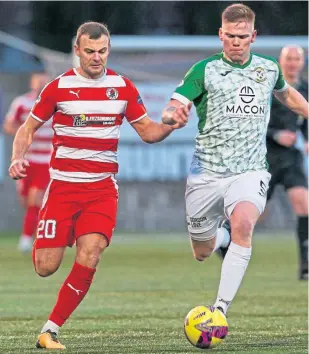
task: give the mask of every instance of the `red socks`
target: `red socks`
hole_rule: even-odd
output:
[[[79,264],[75,262],[71,271],[71,272],[63,284],[59,292],[57,302],[51,314],[50,315],[49,320],[52,321],[59,326],[62,326],[72,313],[76,309],[87,293],[89,289],[93,279],[96,269],[87,267]]]
[[[23,226],[22,235],[32,237],[34,234],[36,230],[38,220],[38,216],[40,209],[38,206],[29,206],[26,211],[24,218],[24,222]]]

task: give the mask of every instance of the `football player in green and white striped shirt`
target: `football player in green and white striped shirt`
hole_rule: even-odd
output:
[[[308,104],[301,94],[287,84],[283,78],[279,65],[273,58],[252,53],[249,46],[255,41],[257,33],[254,28],[255,14],[249,7],[242,4],[232,4],[222,12],[222,26],[218,33],[223,45],[223,51],[193,65],[173,94],[171,100],[163,112],[162,121],[166,124],[185,123],[188,118],[187,110],[194,104],[199,118],[195,152],[187,181],[186,196],[186,208],[188,229],[195,258],[201,262],[210,256],[214,250],[221,248],[226,253],[222,266],[220,285],[215,305],[225,314],[241,283],[251,256],[251,245],[253,229],[265,206],[268,184],[271,177],[267,171],[266,154],[266,133],[270,115],[270,106],[272,94],[282,103],[301,116],[308,117]],[[227,220],[231,225],[231,236],[226,228],[221,227]],[[175,115],[176,108],[180,113]],[[179,110],[182,106],[187,109]]]

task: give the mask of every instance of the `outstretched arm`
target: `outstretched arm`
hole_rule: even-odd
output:
[[[279,92],[274,92],[275,97],[283,104],[296,113],[308,119],[308,103],[306,99],[296,90],[293,87],[289,86],[285,91]]]
[[[147,116],[131,124],[137,132],[144,142],[149,143],[154,143],[159,142],[165,139],[173,130],[182,128],[187,124],[188,120],[189,112],[189,108],[182,104],[171,113],[172,120],[174,116],[174,122],[167,123],[163,122],[164,123],[158,123],[153,121]]]

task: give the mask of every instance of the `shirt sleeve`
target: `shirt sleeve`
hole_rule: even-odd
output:
[[[125,113],[125,115],[129,123],[133,123],[147,116],[147,111],[144,105],[141,97],[137,89],[133,83],[129,80],[127,78],[126,82],[128,90],[128,101]]]
[[[19,97],[18,97],[14,99],[11,104],[5,118],[6,121],[10,121],[18,124],[22,124],[23,123],[21,120],[22,106],[21,106]]]
[[[191,101],[193,101],[205,92],[206,92],[204,81],[205,73],[205,61],[200,61],[202,62],[197,63],[193,66],[191,68],[187,73],[184,78],[178,86],[172,96],[172,99],[175,99],[187,105]]]
[[[279,72],[277,80],[275,85],[274,90],[281,92],[286,90],[287,89],[289,85],[287,83],[284,79],[281,68],[278,62],[276,62],[278,69]]]
[[[35,119],[41,122],[45,122],[51,118],[55,112],[56,110],[57,104],[55,96],[56,96],[56,88],[55,81],[52,81],[52,82],[46,85],[41,92],[32,109],[30,113],[31,116]]]

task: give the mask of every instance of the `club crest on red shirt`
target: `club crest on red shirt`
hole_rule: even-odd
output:
[[[108,88],[106,92],[107,97],[112,100],[113,100],[117,99],[119,94],[117,89],[113,88]]]

